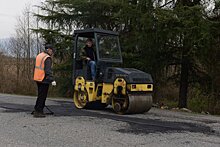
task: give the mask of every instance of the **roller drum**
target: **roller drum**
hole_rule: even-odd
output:
[[[149,111],[152,105],[152,96],[150,95],[134,95],[130,94],[128,95],[129,101],[128,107],[126,113],[143,113]]]

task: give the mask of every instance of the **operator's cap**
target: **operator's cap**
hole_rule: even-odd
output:
[[[55,52],[55,49],[52,44],[46,44],[45,46],[45,50],[50,49],[48,48],[52,49],[53,52]]]

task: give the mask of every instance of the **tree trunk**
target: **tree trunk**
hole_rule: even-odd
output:
[[[188,57],[183,55],[182,59],[181,68],[180,86],[179,95],[179,102],[178,107],[181,108],[187,108],[187,100],[188,84],[189,68],[189,62],[187,58]]]

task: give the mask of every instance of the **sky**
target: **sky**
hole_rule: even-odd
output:
[[[39,4],[41,2],[45,0],[0,0],[0,39],[8,38],[14,35],[15,33],[15,26],[17,22],[18,17],[21,16],[22,16],[22,12],[26,6],[31,5],[33,8],[33,5]]]

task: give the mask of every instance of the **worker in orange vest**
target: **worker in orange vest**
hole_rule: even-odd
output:
[[[45,117],[45,113],[44,115],[43,110],[44,109],[48,91],[50,83],[52,86],[56,86],[56,83],[53,77],[52,72],[52,67],[51,69],[52,64],[52,60],[51,56],[53,55],[54,51],[54,49],[52,45],[50,44],[46,44],[45,46],[45,50],[39,54],[37,55],[35,64],[34,75],[34,81],[36,81],[38,89],[38,95],[34,109],[35,109],[32,113],[34,117]]]

